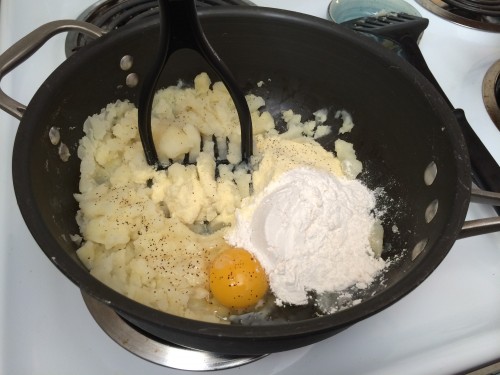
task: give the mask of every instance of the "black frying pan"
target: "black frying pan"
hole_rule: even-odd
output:
[[[451,112],[432,86],[411,66],[374,43],[331,23],[309,16],[263,8],[233,7],[200,11],[200,18],[208,38],[236,77],[242,88],[264,97],[269,111],[276,115],[288,107],[307,116],[319,108],[329,108],[331,118],[338,109],[347,109],[352,115],[356,125],[346,140],[353,142],[359,158],[366,166],[361,178],[370,188],[384,187],[386,198],[379,204],[387,206],[384,257],[400,256],[383,276],[384,284],[377,282],[367,290],[362,303],[329,316],[315,317],[305,311],[301,318],[265,326],[230,326],[200,322],[162,313],[126,298],[94,279],[76,257],[76,244],[69,237],[79,231],[74,217],[78,207],[72,195],[78,191],[79,161],[76,154],[84,120],[118,98],[137,102],[140,80],[148,68],[156,46],[158,27],[154,22],[121,29],[101,37],[69,58],[46,80],[25,109],[2,93],[0,102],[3,109],[21,119],[15,142],[13,156],[13,179],[19,207],[30,231],[43,251],[64,274],[88,294],[110,306],[129,322],[152,335],[181,345],[231,354],[258,354],[280,351],[310,344],[330,336],[387,307],[414,289],[438,266],[461,233],[470,199],[471,173],[468,156],[463,137]],[[68,22],[47,25],[0,57],[0,77],[29,55],[53,34],[69,28],[82,28],[82,23]],[[212,73],[195,54],[180,51],[173,59],[161,79],[161,86],[175,84],[179,78],[189,80],[202,71]],[[49,138],[49,129],[54,126],[60,128],[61,140],[68,146],[71,156],[65,163]],[[133,67],[127,71],[120,68],[120,61],[124,55],[133,56]],[[131,73],[137,74],[139,85],[132,88],[127,77]],[[335,136],[323,140],[324,148],[332,150]],[[499,226],[498,222],[482,231],[491,231]],[[87,32],[98,35],[100,31],[90,28]],[[393,224],[400,228],[397,234],[391,230]],[[267,83],[260,88],[255,85],[261,80]]]

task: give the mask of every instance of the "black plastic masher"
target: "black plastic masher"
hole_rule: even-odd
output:
[[[226,87],[234,103],[239,119],[241,131],[241,146],[242,162],[248,166],[251,158],[253,149],[252,126],[250,112],[245,97],[232,74],[205,37],[199,21],[194,0],[158,0],[159,4],[160,26],[160,32],[158,52],[155,60],[149,73],[144,79],[139,98],[138,109],[138,128],[147,163],[157,169],[166,169],[169,165],[163,165],[159,160],[154,143],[151,128],[151,116],[153,100],[159,78],[171,55],[175,52],[182,49],[190,49],[199,53],[219,77]]]

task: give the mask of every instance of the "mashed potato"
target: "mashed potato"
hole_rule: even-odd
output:
[[[262,98],[252,95],[246,96],[251,112],[255,142],[252,175],[241,164],[240,130],[236,111],[229,95],[221,83],[211,83],[207,75],[203,73],[195,78],[194,87],[188,88],[181,84],[158,91],[153,104],[152,130],[160,159],[171,166],[165,171],[157,171],[146,163],[137,128],[137,109],[129,102],[116,101],[86,120],[84,127],[85,136],[81,139],[78,152],[81,163],[80,193],[75,195],[80,207],[77,217],[83,239],[78,255],[92,275],[120,293],[149,306],[173,314],[204,321],[223,322],[230,312],[209,296],[207,267],[224,243],[223,237],[228,227],[234,224],[235,212],[243,198],[249,195],[251,182],[255,193],[264,189],[273,179],[292,168],[305,165],[328,171],[338,176],[353,178],[361,171],[361,164],[356,160],[352,145],[339,143],[340,159],[322,148],[315,139],[330,132],[324,111],[317,112],[314,120],[303,122],[300,116],[288,110],[282,114],[289,130],[278,135],[273,117],[262,109],[265,104]],[[216,167],[214,152],[215,143],[221,158],[229,160],[230,164]],[[192,165],[181,164],[187,153]]]

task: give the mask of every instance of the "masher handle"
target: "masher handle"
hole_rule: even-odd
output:
[[[164,68],[172,54],[181,49],[189,49],[197,51],[217,74],[226,87],[234,103],[239,119],[241,131],[241,143],[242,161],[249,164],[253,149],[253,138],[251,116],[246,100],[231,72],[209,43],[203,31],[199,21],[194,0],[159,0],[160,26],[160,35],[158,53],[149,74],[145,77],[139,99],[138,111],[139,131],[147,162],[158,169],[162,169],[153,140],[151,128],[151,120],[152,104],[158,81]]]

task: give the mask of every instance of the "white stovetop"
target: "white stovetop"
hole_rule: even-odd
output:
[[[492,234],[458,241],[444,261],[432,275],[412,293],[384,311],[323,342],[288,352],[275,354],[237,369],[225,370],[222,374],[303,374],[309,372],[317,374],[453,374],[500,359],[500,234]],[[86,309],[79,292],[48,260],[32,239],[22,220],[15,201],[11,179],[11,154],[17,121],[2,113],[0,121],[0,374],[74,374],[188,374],[146,362],[117,345],[95,323]],[[431,15],[411,1],[431,23],[420,44],[430,66],[455,105],[465,108],[470,122],[496,159],[500,162],[500,133],[490,122],[480,100],[481,79],[488,67],[500,57],[500,35],[475,31],[447,23]],[[0,50],[3,51],[21,37],[43,23],[56,19],[74,18],[94,0],[38,0],[0,0]],[[8,76],[2,84],[3,89],[26,104],[38,86],[63,58],[63,36],[52,40],[23,66]],[[328,0],[254,0],[256,4],[279,7],[325,17]],[[494,214],[491,208],[472,205],[468,218],[478,218]]]

